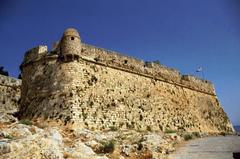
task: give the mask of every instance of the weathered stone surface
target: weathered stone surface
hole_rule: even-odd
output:
[[[107,157],[102,154],[98,156],[93,150],[80,140],[80,138],[75,138],[69,141],[68,134],[61,135],[62,130],[56,127],[49,126],[43,129],[37,127],[33,125],[25,125],[17,123],[12,124],[3,126],[6,128],[0,128],[0,159],[4,159],[6,158],[11,159],[20,158],[18,159],[26,158],[43,159],[41,158],[54,159],[61,159],[65,158],[72,159],[98,159],[96,158],[103,159],[107,159]]]
[[[22,81],[20,114],[21,118],[39,119],[40,118],[47,121],[53,120],[63,124],[72,124],[77,128],[84,128],[101,130],[114,129],[155,130],[160,131],[170,130],[206,132],[212,133],[232,132],[232,126],[228,118],[220,105],[215,93],[213,85],[210,82],[190,76],[183,76],[176,70],[154,63],[148,64],[136,59],[124,56],[102,49],[78,43],[70,38],[61,39],[62,40],[53,52],[43,54],[41,49],[30,50],[26,56],[32,57],[23,61],[22,67]],[[69,54],[62,58],[62,54],[61,47],[67,47],[61,43],[65,40],[68,47]],[[79,51],[81,51],[80,57],[78,57]],[[32,54],[35,56],[28,55]]]
[[[83,159],[132,158],[164,158],[175,149],[174,145],[185,139],[184,135],[189,134],[198,137],[210,133],[232,132],[232,126],[218,100],[213,86],[211,82],[187,75],[181,75],[177,70],[152,62],[145,62],[110,51],[81,43],[80,37],[75,29],[68,29],[52,51],[48,53],[47,46],[38,46],[28,51],[21,66],[23,81],[0,75],[0,158],[7,158],[11,159],[20,158],[37,158],[61,159],[65,158],[72,159],[79,158]],[[18,114],[20,119],[28,119],[19,121],[16,117],[11,116],[15,113]],[[199,136],[195,132],[202,132]],[[20,98],[20,86],[21,88],[21,101]],[[16,113],[19,109],[20,102],[20,111]]]
[[[131,148],[132,150],[132,145],[126,144],[125,144],[121,146],[121,149],[122,153],[123,153],[127,156],[129,156],[132,151]]]
[[[10,114],[7,114],[9,113],[2,111],[4,112],[0,112],[0,123],[12,123],[18,120]],[[16,108],[18,107],[13,107],[13,109],[11,110],[16,111]]]
[[[91,148],[87,146],[83,143],[82,142],[79,142],[75,143],[74,147],[75,151],[76,151],[87,156],[95,155],[95,154]]]
[[[1,75],[0,76],[0,122],[9,122],[10,119],[6,116],[4,116],[8,113],[13,113],[17,111],[18,109],[18,102],[20,98],[20,92],[21,80],[20,80],[14,78]]]
[[[11,149],[10,144],[9,144],[5,142],[0,142],[0,155],[5,154],[11,152]]]

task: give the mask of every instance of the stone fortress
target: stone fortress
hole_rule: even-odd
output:
[[[177,70],[152,62],[146,62],[130,57],[124,56],[115,52],[82,43],[80,36],[77,30],[70,28],[64,32],[60,41],[56,43],[52,50],[48,51],[47,46],[39,46],[26,52],[24,59],[20,67],[22,72],[21,97],[19,101],[19,117],[23,119],[29,119],[48,122],[53,121],[61,125],[71,125],[74,127],[85,127],[91,129],[104,130],[114,127],[121,129],[133,129],[141,131],[148,130],[159,131],[174,130],[179,131],[216,133],[233,131],[232,126],[226,114],[222,108],[218,100],[212,83],[189,75],[183,75]]]

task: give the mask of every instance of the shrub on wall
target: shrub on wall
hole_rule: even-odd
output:
[[[193,138],[191,134],[185,134],[183,137],[185,141],[191,140]]]
[[[176,130],[166,129],[168,130],[163,131],[166,133],[176,133]]]
[[[28,125],[32,125],[32,122],[30,120],[26,119],[23,119],[18,122],[21,124]]]

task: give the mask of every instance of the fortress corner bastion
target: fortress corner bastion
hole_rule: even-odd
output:
[[[76,29],[70,28],[64,32],[61,39],[56,43],[52,50],[48,51],[47,46],[38,46],[26,52],[24,59],[21,65],[22,77],[20,109],[19,114],[20,118],[26,118],[34,120],[52,121],[64,125],[72,125],[78,127],[85,127],[91,129],[103,130],[114,126],[120,129],[148,130],[150,126],[151,130],[162,131],[169,130],[207,132],[233,132],[232,126],[226,114],[222,108],[217,98],[213,84],[209,81],[200,79],[190,75],[183,75],[177,70],[152,62],[146,62],[111,51],[82,43],[79,33]]]

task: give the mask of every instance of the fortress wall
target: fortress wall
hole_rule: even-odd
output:
[[[99,129],[113,126],[125,128],[131,128],[139,130],[145,130],[150,128],[153,130],[164,130],[168,129],[190,131],[216,132],[221,131],[231,131],[231,125],[227,117],[215,96],[197,92],[186,88],[167,83],[149,78],[103,66],[101,66],[83,61],[75,64],[77,69],[77,66],[82,75],[79,80],[83,83],[80,87],[82,91],[76,92],[76,96],[81,96],[81,102],[75,106],[79,109],[80,124],[82,123],[90,128],[94,128]]]
[[[83,49],[83,53],[82,51],[83,56],[86,56],[93,59],[97,62],[105,63],[105,64],[124,68],[138,72],[151,75],[157,77],[164,79],[170,79],[175,82],[180,82],[181,76],[178,70],[166,67],[162,65],[154,63],[149,63],[151,62],[145,63],[144,61],[131,57],[122,55],[113,51],[111,51],[86,44],[82,44]]]
[[[82,44],[82,54],[81,52],[82,59],[105,65],[111,67],[136,73],[137,74],[148,76],[168,83],[172,83],[192,89],[198,91],[214,95],[216,95],[215,90],[213,84],[209,81],[200,79],[190,75],[182,75],[178,70],[164,66],[164,65],[153,63],[155,62],[145,62],[141,60],[136,59],[132,57],[124,56],[116,52],[100,48],[90,45],[86,44]],[[23,64],[31,64],[36,61],[43,61],[47,62],[49,60],[57,58],[56,51],[47,54],[47,46],[38,46],[28,51],[25,56]]]
[[[23,89],[22,93],[23,98],[21,103],[22,107],[22,117],[52,119],[66,123],[73,123],[79,127],[87,127],[91,129],[107,129],[111,127],[134,129],[139,130],[162,130],[164,131],[168,129],[190,131],[216,132],[225,131],[232,132],[231,124],[219,103],[216,96],[196,91],[173,83],[169,83],[132,72],[120,70],[113,67],[105,66],[100,62],[98,63],[85,53],[86,59],[80,59],[79,61],[67,62],[62,62],[55,58],[46,57],[28,65],[23,65]]]
[[[216,95],[215,88],[214,90],[214,86],[210,81],[204,80],[202,80],[193,76],[189,75],[183,75],[182,77],[181,84],[189,88],[191,88],[195,90],[199,90],[199,91],[207,93],[212,95]]]
[[[18,108],[18,102],[20,98],[20,92],[21,80],[6,76],[0,75],[0,112],[4,112],[8,113],[15,112]]]
[[[77,99],[79,97],[73,97],[72,92],[78,88],[76,85],[81,82],[79,76],[82,74],[78,74],[72,75],[77,70],[74,66],[76,62],[63,63],[56,58],[50,57],[45,57],[44,60],[39,60],[27,65],[23,65],[22,75],[22,80],[23,82],[22,87],[22,91],[21,108],[20,113],[22,118],[38,118],[51,119],[67,122],[74,119],[75,115],[74,114],[78,111],[73,110],[73,105],[72,101]]]
[[[141,74],[144,74],[163,81],[170,83],[174,83],[179,85],[183,85],[192,89],[215,95],[215,91],[213,86],[211,82],[206,80],[196,79],[198,78],[188,75],[181,75],[181,74],[178,70],[171,68],[169,68],[160,64],[157,64],[153,62],[144,62],[141,60],[136,59],[131,57],[121,55],[115,52],[107,50],[93,46],[85,44],[82,45],[83,49],[82,54],[84,59],[85,57],[87,60],[94,61],[100,63],[102,63],[106,65],[115,67],[122,68]]]

